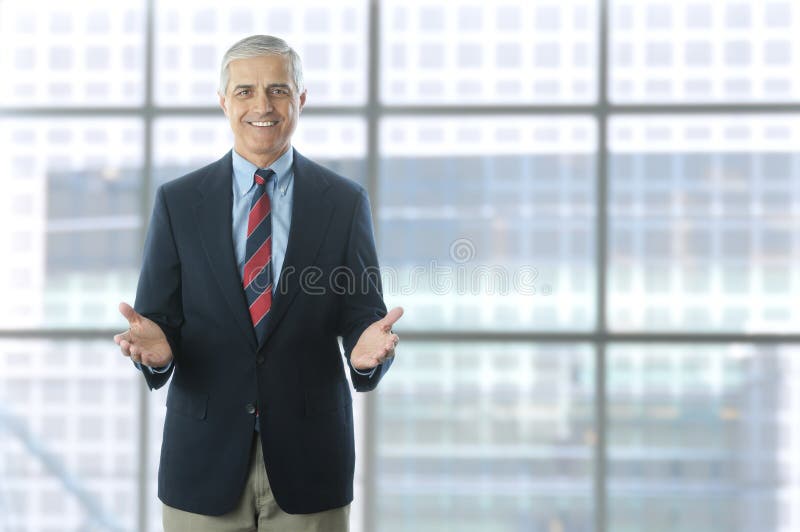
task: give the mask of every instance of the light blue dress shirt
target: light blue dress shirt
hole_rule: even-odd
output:
[[[293,152],[291,148],[268,167],[276,173],[266,184],[266,192],[269,196],[271,209],[272,241],[271,257],[273,269],[272,289],[274,295],[285,257],[291,223],[294,176],[292,168],[293,162]],[[232,234],[236,260],[240,275],[243,276],[245,264],[248,216],[256,188],[254,175],[258,167],[233,150],[232,155],[233,177]]]

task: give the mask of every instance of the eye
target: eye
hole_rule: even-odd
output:
[[[241,89],[235,94],[238,96],[245,96],[251,93],[249,89]]]
[[[289,90],[287,88],[279,87],[273,87],[270,91],[272,94],[277,95],[287,95],[289,94]]]

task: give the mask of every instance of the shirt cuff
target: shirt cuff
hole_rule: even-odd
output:
[[[163,367],[159,368],[155,368],[148,366],[143,366],[152,374],[160,374],[167,373],[171,368],[173,363],[171,360],[170,363]],[[135,367],[140,370],[142,369],[142,364],[136,361],[132,361]]]
[[[359,375],[364,376],[371,378],[374,374],[377,369],[377,366],[366,372],[362,371],[361,371],[353,367],[352,368],[353,371]]]
[[[154,374],[160,374],[167,373],[171,368],[174,362],[170,361],[167,365],[162,367],[156,368],[147,366],[151,373]]]

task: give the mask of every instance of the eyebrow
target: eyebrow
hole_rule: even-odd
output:
[[[256,86],[252,84],[238,84],[231,90],[235,92],[240,89],[254,89]],[[274,83],[267,85],[267,89],[279,87],[284,88],[291,89],[290,85],[286,83]]]

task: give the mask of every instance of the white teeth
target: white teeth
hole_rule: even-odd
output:
[[[269,127],[273,126],[279,122],[276,121],[269,121],[265,122],[250,122],[252,125],[260,127]]]

